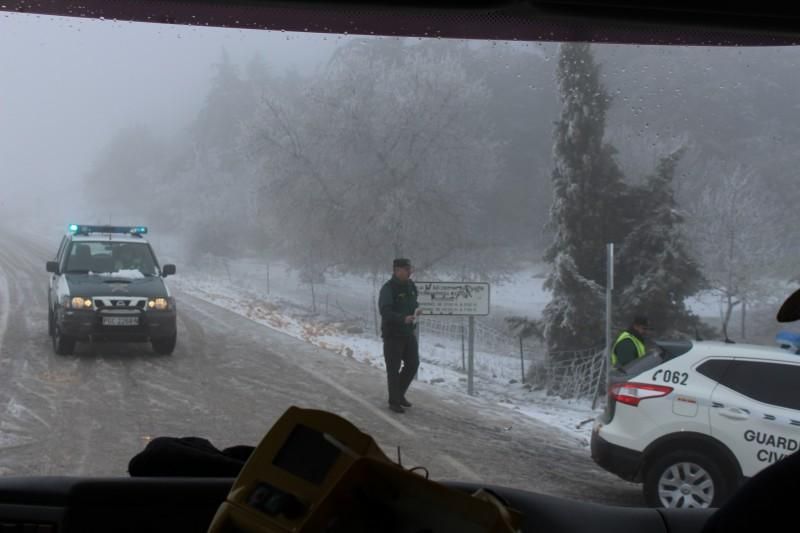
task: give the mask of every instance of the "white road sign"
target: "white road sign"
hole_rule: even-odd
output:
[[[488,315],[490,302],[490,283],[472,282],[421,282],[416,282],[418,293],[418,302],[425,315],[442,315],[471,316]]]

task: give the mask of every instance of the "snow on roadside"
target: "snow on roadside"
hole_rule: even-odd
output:
[[[366,332],[351,323],[323,321],[308,315],[306,310],[289,301],[255,294],[227,282],[188,274],[169,280],[174,287],[184,292],[249,318],[268,327],[365,364],[383,369],[382,342],[371,331]],[[601,409],[592,410],[590,401],[556,399],[521,383],[522,371],[519,358],[477,351],[475,355],[474,389],[477,396],[492,404],[501,406],[560,429],[574,438],[578,445],[588,447],[593,418],[600,413]],[[447,396],[467,394],[467,375],[463,368],[461,345],[448,339],[427,335],[421,339],[421,360],[417,378]]]

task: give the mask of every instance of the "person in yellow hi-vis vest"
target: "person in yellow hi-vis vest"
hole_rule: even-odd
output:
[[[612,348],[611,355],[611,361],[612,367],[621,367],[636,359],[643,357],[646,353],[645,340],[645,335],[649,326],[649,322],[647,317],[642,315],[637,315],[633,320],[631,326],[627,329],[621,332],[617,338]]]

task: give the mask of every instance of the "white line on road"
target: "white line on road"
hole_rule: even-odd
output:
[[[323,382],[335,389],[342,394],[361,405],[375,416],[381,419],[401,432],[408,436],[416,436],[415,432],[410,428],[394,419],[374,406],[373,403],[358,395],[327,376],[319,372],[312,368],[299,364],[295,359],[291,359],[278,351],[273,351],[274,354],[290,362],[310,374],[318,380]],[[245,315],[236,313],[207,300],[193,296],[199,300],[216,307],[219,307],[253,323],[263,327],[270,327]],[[268,328],[296,342],[302,343],[304,342],[274,328]],[[223,325],[226,325],[221,319],[213,315],[206,315]]]
[[[25,416],[32,418],[39,422],[46,428],[52,428],[51,424],[31,409],[21,404],[17,401],[16,397],[12,396],[7,403],[6,408],[6,413],[21,421],[25,420]]]
[[[370,402],[349,390],[333,380],[311,368],[301,367],[316,378],[334,388],[342,394],[350,398],[360,404],[374,415],[380,418],[400,431],[409,436],[414,436],[415,432],[400,422],[378,409]]]

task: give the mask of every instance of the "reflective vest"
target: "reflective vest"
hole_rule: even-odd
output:
[[[616,354],[616,348],[618,344],[622,341],[626,339],[630,339],[634,344],[636,348],[637,352],[637,358],[640,358],[644,356],[646,352],[645,344],[635,336],[631,334],[627,331],[623,331],[618,337],[613,346],[612,351],[611,358],[611,362],[612,366],[617,366],[618,362]]]

